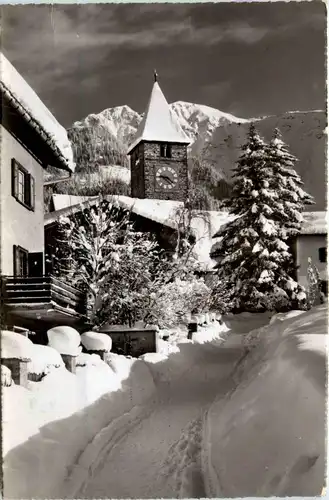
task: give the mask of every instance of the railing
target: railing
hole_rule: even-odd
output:
[[[30,305],[34,304],[53,303],[63,308],[69,308],[82,315],[86,315],[86,297],[84,293],[70,285],[67,284],[52,276],[32,277],[23,277],[1,276],[1,283],[2,301],[8,306]]]

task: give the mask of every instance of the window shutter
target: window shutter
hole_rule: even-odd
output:
[[[24,202],[29,208],[31,205],[31,175],[27,173],[24,176]]]
[[[17,196],[18,194],[18,167],[16,162],[14,158],[13,157],[11,162],[12,176],[12,196]]]
[[[13,245],[13,275],[16,276],[17,276],[17,246],[15,245]]]
[[[34,211],[35,207],[35,180],[33,176],[30,176],[31,190],[31,207]]]

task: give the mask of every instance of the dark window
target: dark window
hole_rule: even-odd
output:
[[[171,145],[167,144],[161,144],[160,147],[160,156],[162,157],[171,158],[172,156],[172,149]]]
[[[28,251],[23,248],[19,246],[14,245],[13,250],[14,272],[14,276],[21,277],[27,277],[28,275]]]
[[[34,211],[35,205],[35,181],[31,174],[21,165],[14,159],[12,159],[12,194],[17,201],[29,209]]]
[[[321,292],[326,296],[328,296],[328,282],[326,280],[322,280],[321,283]]]
[[[318,249],[319,257],[319,261],[322,262],[326,262],[327,260],[327,249],[326,247],[322,247]]]

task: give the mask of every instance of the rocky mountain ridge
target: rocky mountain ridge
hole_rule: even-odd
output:
[[[178,101],[170,104],[172,112],[176,114],[178,120],[185,133],[191,138],[191,145],[188,152],[191,157],[201,155],[218,169],[224,178],[230,180],[232,167],[239,156],[240,147],[244,143],[250,122],[254,121],[259,132],[266,140],[270,140],[274,128],[278,127],[291,151],[298,159],[296,167],[304,182],[305,188],[315,197],[316,205],[312,206],[311,210],[323,210],[325,206],[326,191],[325,160],[326,138],[324,130],[326,126],[326,112],[321,110],[303,111],[290,111],[281,115],[246,119],[240,118],[211,107],[182,101]],[[127,165],[126,151],[133,138],[141,120],[142,116],[128,106],[124,105],[104,110],[97,114],[90,114],[83,120],[74,123],[70,131],[72,142],[76,144],[78,138],[88,135],[89,141],[97,146],[96,161],[100,164],[109,164],[108,159],[100,154],[102,150],[102,145],[111,143],[112,151],[120,150],[122,161]]]

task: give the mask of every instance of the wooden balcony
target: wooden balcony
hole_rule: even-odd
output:
[[[84,317],[86,314],[86,297],[84,293],[70,285],[52,276],[32,277],[23,277],[1,276],[1,305],[18,316],[31,317],[35,315],[39,318],[44,318],[45,316],[59,317],[64,315],[66,317]]]

